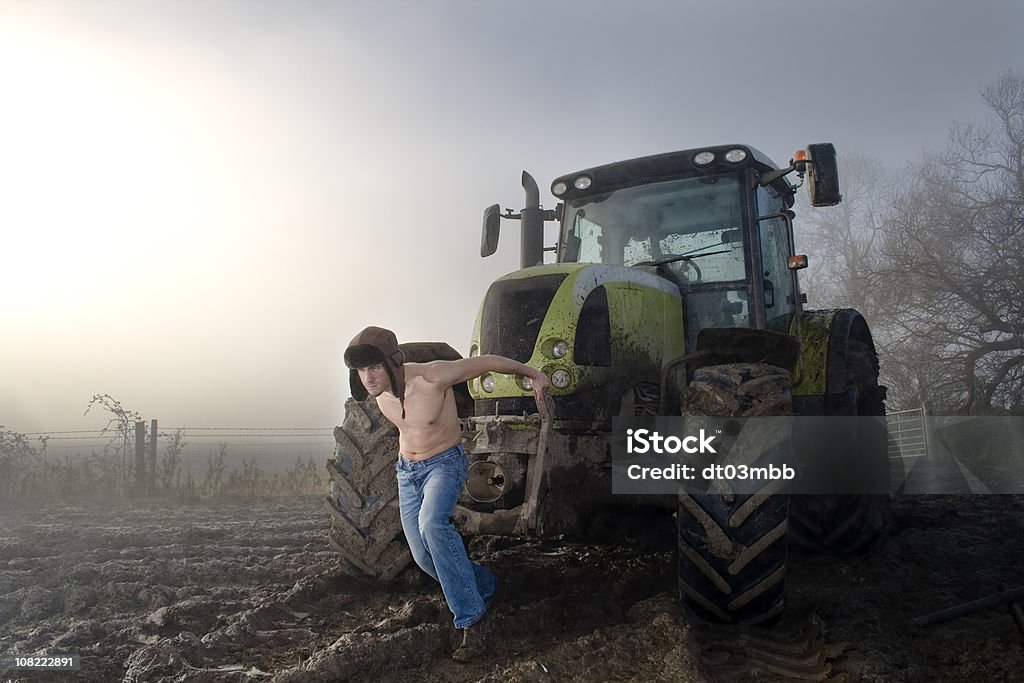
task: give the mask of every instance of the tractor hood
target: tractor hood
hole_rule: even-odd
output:
[[[638,365],[660,367],[660,360],[682,354],[682,305],[679,289],[664,279],[641,269],[614,265],[567,263],[531,267],[505,275],[490,286],[478,313],[469,354],[499,354],[533,366],[552,378],[558,370],[560,382],[552,382],[551,395],[566,395],[608,383],[610,377],[635,371]],[[526,396],[530,394],[511,376],[495,376],[495,389],[486,393],[477,379],[469,384],[474,398],[492,398],[500,396]]]

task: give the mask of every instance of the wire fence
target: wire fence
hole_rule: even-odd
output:
[[[332,455],[335,444],[332,428],[188,427],[160,427],[157,436],[157,450],[160,454],[180,434],[178,455],[184,468],[193,471],[206,466],[209,459],[218,456],[225,447],[228,461],[255,460],[258,465],[270,471],[285,470],[298,459],[314,458],[325,461]],[[46,454],[52,458],[76,460],[102,454],[117,436],[112,430],[69,430],[24,433],[37,443],[45,443]],[[134,437],[128,445],[128,453],[134,453]]]
[[[181,496],[309,494],[319,493],[326,482],[326,462],[333,455],[335,444],[332,428],[300,427],[205,427],[185,426],[157,427],[157,422],[123,421],[101,430],[56,430],[22,433],[0,430],[0,493],[13,497],[40,495],[105,494],[168,495]]]

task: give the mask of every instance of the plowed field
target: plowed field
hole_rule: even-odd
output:
[[[483,537],[470,540],[471,555],[496,571],[503,584],[493,610],[499,637],[486,660],[463,666],[449,660],[454,632],[439,590],[415,570],[388,586],[365,583],[342,574],[326,541],[328,521],[321,499],[278,499],[166,505],[102,501],[70,503],[43,502],[0,509],[0,655],[80,654],[81,668],[71,671],[0,670],[0,681],[587,681],[822,680],[845,681],[937,681],[1024,680],[1021,632],[1006,604],[929,627],[913,626],[911,618],[1024,584],[1024,500],[1019,497],[974,496],[897,498],[889,543],[872,557],[852,560],[790,554],[787,618],[772,630],[725,630],[695,623],[675,604],[672,523],[668,518],[645,529],[624,529],[619,544],[591,544]]]

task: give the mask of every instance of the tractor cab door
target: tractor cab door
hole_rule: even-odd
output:
[[[788,267],[787,258],[794,254],[792,242],[792,225],[790,215],[781,196],[772,187],[759,187],[757,193],[758,208],[757,231],[761,264],[762,287],[767,329],[784,332],[788,331],[791,319],[799,308],[799,296],[795,272]]]

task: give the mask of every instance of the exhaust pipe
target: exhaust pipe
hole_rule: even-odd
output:
[[[526,202],[524,207],[521,211],[521,252],[520,267],[525,268],[543,264],[543,248],[545,213],[540,207],[540,195],[538,186],[535,180],[525,169],[522,175],[522,183],[526,196]]]

